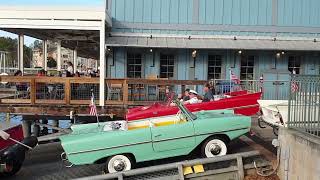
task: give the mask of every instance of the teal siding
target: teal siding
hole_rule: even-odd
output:
[[[229,68],[232,68],[234,73],[239,76],[240,74],[240,62],[241,56],[236,51],[228,50],[199,50],[197,55],[195,68],[189,68],[193,66],[193,59],[191,56],[191,50],[183,49],[172,51],[165,49],[154,49],[152,53],[148,51],[140,49],[134,49],[130,49],[131,52],[141,52],[143,59],[143,78],[151,74],[159,75],[160,71],[160,52],[167,52],[175,55],[176,64],[175,65],[175,78],[181,80],[186,80],[195,78],[199,80],[207,80],[208,60],[208,56],[209,54],[222,56],[222,78],[229,79]],[[244,51],[245,55],[255,55],[255,78],[258,79],[264,72],[272,70],[278,70],[282,72],[288,72],[288,57],[291,55],[302,55],[304,60],[301,62],[302,74],[316,74],[319,72],[320,58],[319,54],[315,53],[297,52],[290,52],[283,55],[278,59],[275,58],[274,52],[260,51]],[[112,58],[108,58],[108,72],[110,72],[110,76],[116,78],[121,78],[126,77],[126,59],[127,49],[123,48],[114,48],[115,60],[114,66],[112,66]],[[152,67],[153,59],[153,52],[154,54],[154,67]],[[276,67],[274,64],[276,60]]]
[[[193,0],[113,0],[112,7],[112,16],[115,21],[121,21],[135,23],[160,23],[167,24],[171,23],[176,24],[183,24],[192,23],[192,16]]]
[[[320,27],[320,1],[316,0],[279,0],[275,1],[271,0],[200,0],[196,1],[192,0],[113,0],[112,7],[112,15],[114,21],[133,23],[145,23],[147,28],[148,23],[155,24],[179,24],[224,25],[247,26],[248,30],[240,32],[231,32],[227,30],[221,31],[214,31],[209,29],[201,31],[192,30],[192,28],[185,31],[180,29],[172,29],[160,30],[156,28],[148,30],[144,29],[132,29],[128,28],[122,29],[117,29],[120,27],[113,27],[112,31],[117,32],[144,33],[162,34],[215,35],[253,36],[274,36],[268,28],[281,27]],[[318,38],[320,34],[313,34],[306,32],[290,33],[290,28],[288,32],[279,31],[276,36],[280,36],[313,37]],[[266,32],[258,32],[250,31],[250,28],[255,26],[266,26]],[[200,2],[196,12],[193,6],[193,2]],[[194,16],[196,22],[192,22]],[[273,7],[273,2],[277,3]],[[272,12],[278,12],[273,15]],[[195,14],[197,11],[200,14]]]
[[[111,67],[110,65],[110,77],[113,78],[124,78],[126,75],[125,71],[126,67],[126,52],[124,48],[116,48],[118,49],[114,49],[114,63]],[[110,64],[111,62],[107,63]]]
[[[293,26],[314,27],[320,27],[320,12],[319,14],[320,6],[320,1],[318,0],[278,0],[278,25],[281,26]]]
[[[213,24],[234,25],[271,25],[272,14],[272,10],[271,8],[272,4],[272,0],[200,0],[199,10],[200,14],[199,19],[200,24]]]

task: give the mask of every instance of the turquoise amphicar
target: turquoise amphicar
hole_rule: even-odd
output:
[[[221,110],[201,111],[196,113],[192,113],[186,109],[184,105],[176,102],[180,110],[176,115],[151,118],[138,121],[119,121],[71,126],[73,133],[59,137],[64,151],[64,160],[68,160],[72,164],[77,165],[99,163],[106,163],[104,171],[112,173],[132,169],[133,163],[190,154],[198,146],[201,150],[202,157],[208,157],[221,156],[227,154],[227,144],[232,140],[248,132],[251,126],[251,118],[246,116],[236,115],[230,110]]]

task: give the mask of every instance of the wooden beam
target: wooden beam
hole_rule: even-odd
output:
[[[30,85],[30,92],[31,104],[34,105],[35,104],[36,94],[36,86],[35,79],[32,79]]]
[[[69,105],[70,104],[71,94],[71,88],[70,79],[67,79],[65,83],[64,90],[65,88],[65,94],[64,98],[66,105]]]
[[[79,114],[85,115],[86,113],[89,117],[89,110],[88,105],[83,106],[77,105],[73,106],[57,105],[33,105],[35,106],[27,105],[12,105],[0,104],[0,112],[13,114],[26,115],[36,115],[57,116],[69,116],[71,110]],[[118,117],[123,118],[126,112],[126,108],[122,105],[117,105],[119,106],[105,106],[103,107],[97,106],[97,110],[98,114],[102,115],[108,115],[113,114],[117,116]]]

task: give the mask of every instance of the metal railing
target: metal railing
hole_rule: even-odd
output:
[[[193,160],[154,166],[137,169],[116,173],[101,175],[80,178],[77,180],[99,180],[116,179],[120,180],[127,179],[133,180],[138,179],[140,180],[145,179],[177,179],[181,180],[188,179],[194,179],[198,178],[203,179],[220,179],[216,175],[227,174],[232,174],[233,179],[244,179],[245,173],[247,170],[255,168],[252,166],[254,159],[250,159],[258,156],[261,154],[257,151],[250,151],[241,153],[233,154],[211,158],[197,159]],[[197,173],[185,175],[182,168],[198,165],[202,164],[205,171]],[[260,167],[265,167],[270,164],[266,162],[263,162],[258,165]]]
[[[290,93],[288,113],[288,127],[299,131],[305,133],[320,137],[320,76],[304,75],[293,75],[291,79],[291,84],[289,92]]]
[[[267,100],[284,100],[289,98],[289,94],[287,90],[288,89],[290,85],[289,81],[283,80],[266,80],[262,82],[258,80],[240,80],[240,83],[236,84],[235,82],[229,80],[223,79],[216,79],[211,81],[215,86],[215,92],[218,94],[226,93],[226,92],[242,90],[247,90],[253,92],[257,92],[261,91],[263,92],[262,97],[262,99]]]

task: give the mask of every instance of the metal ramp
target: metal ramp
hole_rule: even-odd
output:
[[[259,151],[250,151],[248,152],[240,153],[223,156],[212,158],[197,159],[193,160],[167,164],[136,169],[119,173],[100,175],[81,178],[76,180],[103,180],[107,179],[130,180],[173,180],[196,179],[221,179],[240,180],[244,179],[245,174],[251,170],[254,170],[253,162],[259,160],[258,167],[270,167],[270,163],[266,161],[261,159]],[[196,169],[192,169],[192,173],[185,174],[184,168],[189,167],[195,168],[196,165],[203,165],[203,172],[195,173]]]

